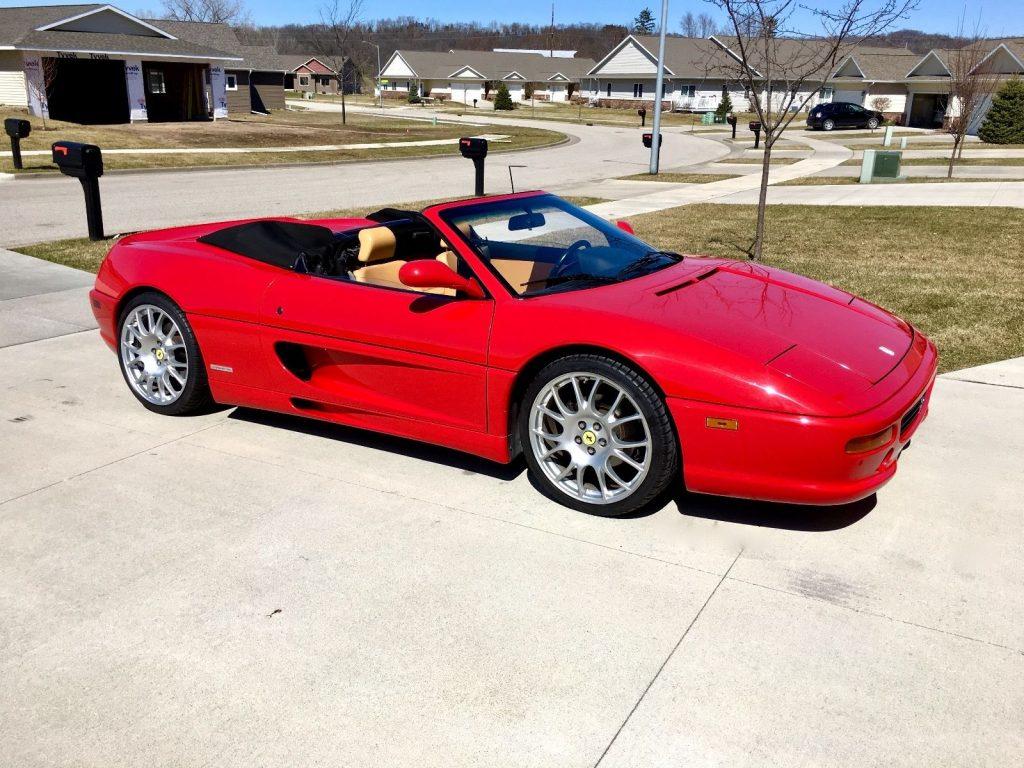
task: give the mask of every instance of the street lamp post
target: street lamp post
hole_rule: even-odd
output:
[[[377,55],[378,72],[376,80],[376,84],[379,106],[382,112],[383,110],[382,96],[381,75],[380,46],[372,42],[363,40],[362,43],[375,47]]]
[[[660,29],[657,74],[656,78],[653,129],[649,170],[650,174],[657,175],[659,168],[659,160],[661,137],[660,129],[664,80],[666,33],[666,26],[668,18],[668,0],[662,0],[662,5]]]

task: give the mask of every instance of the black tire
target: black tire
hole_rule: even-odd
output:
[[[197,340],[183,311],[163,293],[148,291],[137,295],[127,302],[119,313],[117,329],[118,357],[119,367],[129,390],[143,406],[149,410],[162,415],[175,416],[191,415],[207,411],[213,404],[204,361]],[[152,305],[162,310],[173,319],[180,331],[187,355],[188,367],[185,383],[176,399],[168,404],[160,404],[148,401],[136,389],[129,377],[121,350],[120,342],[126,318],[140,305]]]
[[[643,511],[665,498],[671,483],[679,480],[680,452],[672,420],[663,399],[647,378],[625,363],[599,354],[574,354],[549,363],[536,374],[523,393],[519,406],[517,430],[529,470],[536,484],[547,497],[560,504],[585,513],[608,517],[620,517]],[[606,504],[591,503],[570,495],[557,487],[541,468],[530,439],[532,405],[542,390],[559,377],[572,372],[592,373],[605,377],[624,390],[632,397],[646,420],[652,444],[651,463],[646,476],[635,490],[624,499]]]
[[[878,128],[880,124],[877,118],[870,118],[867,122],[866,127],[869,129],[874,130]]]
[[[835,123],[830,119],[826,119],[822,124],[822,130],[828,132],[832,131],[835,127]]]

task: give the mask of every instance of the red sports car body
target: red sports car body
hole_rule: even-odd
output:
[[[302,415],[447,446],[498,462],[510,462],[536,432],[534,458],[543,463],[557,449],[568,457],[550,467],[550,478],[569,497],[598,502],[622,497],[657,469],[671,466],[689,491],[804,504],[841,504],[869,496],[895,474],[898,458],[926,415],[938,358],[934,345],[910,324],[845,291],[756,263],[675,255],[652,251],[609,277],[619,233],[630,248],[651,248],[629,234],[542,192],[440,204],[420,212],[384,211],[370,219],[272,220],[199,225],[126,236],[115,245],[102,265],[90,298],[104,341],[121,354],[126,378],[140,383],[151,403],[165,397],[155,382],[162,353],[154,339],[165,337],[171,350],[173,328],[137,318],[126,328],[125,312],[139,296],[158,294],[180,309],[199,347],[191,362],[215,402]],[[530,382],[557,360],[606,360],[593,375],[581,364],[527,404]],[[606,375],[608,401],[618,386],[644,417],[641,433],[611,432],[624,413],[613,404],[596,405]],[[332,264],[303,250],[307,226],[334,237]],[[674,446],[657,442],[657,415],[640,397],[663,404]],[[290,226],[285,258],[256,256]],[[592,226],[609,244],[595,246],[592,232],[565,247],[566,232]],[[540,408],[540,415],[520,432],[516,420],[530,407]],[[582,467],[594,457],[604,462],[592,476]],[[639,381],[627,387],[608,364]],[[603,434],[617,447],[609,466]],[[596,416],[574,419],[591,400]],[[674,463],[657,464],[658,451],[670,452]],[[629,449],[646,438],[647,448]]]

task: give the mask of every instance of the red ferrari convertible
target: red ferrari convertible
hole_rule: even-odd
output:
[[[610,223],[553,195],[537,192],[440,204],[418,212],[386,208],[359,219],[268,219],[201,225],[132,235],[118,241],[102,265],[90,299],[104,339],[117,354],[128,389],[151,411],[178,416],[220,403],[308,416],[442,445],[505,463],[524,453],[529,469],[551,498],[578,510],[608,515],[627,514],[660,500],[679,477],[694,492],[809,504],[838,504],[867,497],[895,474],[898,458],[926,415],[938,358],[933,344],[909,324],[860,298],[809,279],[746,261],[698,258],[659,250],[635,237],[627,223]]]

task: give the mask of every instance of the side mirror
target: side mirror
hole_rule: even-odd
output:
[[[444,263],[431,259],[423,259],[408,262],[402,266],[399,272],[399,278],[402,284],[410,287],[426,289],[433,288],[444,288],[456,290],[471,298],[481,299],[485,298],[485,293],[479,284],[473,279],[462,277]]]
[[[635,235],[635,231],[634,230],[628,221],[622,220],[616,221],[616,225],[619,229],[628,233],[628,234]]]

